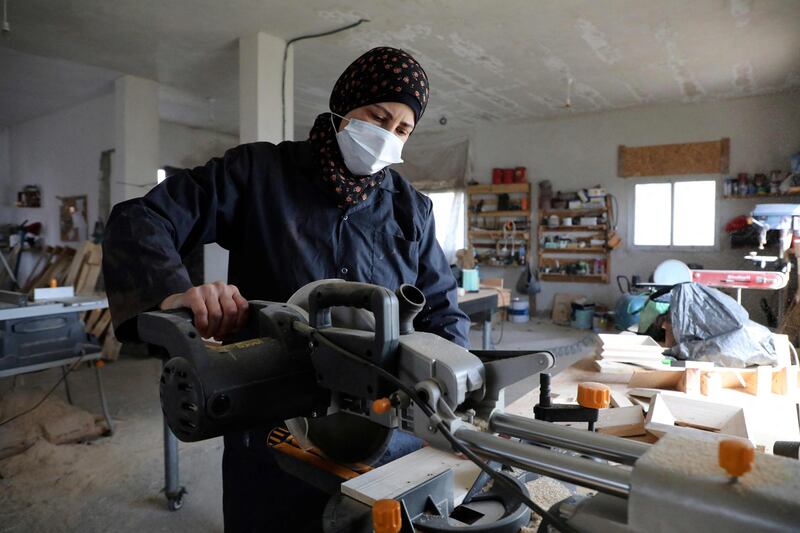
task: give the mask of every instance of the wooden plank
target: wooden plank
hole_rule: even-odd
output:
[[[630,376],[637,371],[637,367],[625,363],[621,363],[610,361],[596,360],[592,362],[595,369],[605,374],[624,375]]]
[[[572,275],[553,273],[540,273],[540,281],[551,282],[576,283],[608,283],[608,279],[607,275]]]
[[[656,353],[660,356],[665,349],[660,345],[651,337],[645,335],[625,334],[601,334],[598,335],[602,343],[603,350],[624,351],[629,351],[638,353],[645,352],[649,352]]]
[[[740,437],[749,438],[747,423],[744,408],[684,396],[657,394],[653,399],[645,421],[646,431],[660,435],[670,432],[696,435],[696,431],[707,431]]]
[[[642,371],[636,372],[632,375],[628,385],[631,388],[669,389],[676,390],[683,376],[683,372],[677,372],[670,370],[662,371]]]
[[[646,434],[644,425],[645,419],[642,407],[637,405],[632,405],[627,407],[616,408],[600,409],[598,415],[598,419],[595,425],[598,432],[621,437],[626,437],[642,435]]]
[[[454,469],[454,485],[453,489],[454,505],[459,505],[481,470],[470,461],[449,453],[428,446],[341,484],[341,493],[370,506],[380,499],[394,499],[415,486],[448,469]]]
[[[618,153],[618,176],[623,177],[679,175],[696,174],[723,174],[728,172],[730,147],[729,139],[725,138],[718,141],[700,142],[633,147],[619,146]]]
[[[612,407],[621,408],[627,407],[634,406],[633,402],[623,393],[621,391],[611,390],[610,395],[610,403]]]
[[[513,183],[511,184],[486,184],[470,185],[466,188],[469,194],[490,194],[513,193],[525,193],[530,191],[530,183]]]
[[[773,372],[772,381],[772,392],[781,395],[796,395],[798,391],[798,381],[800,378],[800,372],[797,366],[787,366],[775,369]]]
[[[100,339],[105,332],[109,325],[111,321],[111,313],[107,310],[103,310],[105,311],[96,322],[92,329],[90,333],[96,337]]]
[[[88,253],[90,252],[92,243],[89,241],[85,241],[79,250],[74,255],[65,279],[64,282],[65,285],[72,285],[74,286],[77,281],[81,268]]]
[[[745,390],[749,393],[757,396],[761,396],[771,394],[772,390],[772,367],[768,366],[758,366],[755,372],[748,373],[745,379],[746,383]]]

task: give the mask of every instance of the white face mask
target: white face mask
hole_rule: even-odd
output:
[[[357,176],[365,176],[374,174],[391,164],[402,163],[401,153],[404,143],[394,134],[376,125],[357,119],[347,119],[349,124],[336,134],[337,141],[345,163],[350,172]]]

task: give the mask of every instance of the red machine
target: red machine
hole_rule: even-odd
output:
[[[787,274],[782,272],[774,271],[702,270],[691,270],[692,281],[705,285],[718,288],[757,289],[767,289],[776,290],[784,288],[787,285],[789,278]]]

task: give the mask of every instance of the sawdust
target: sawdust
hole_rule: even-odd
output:
[[[547,510],[557,503],[572,496],[571,492],[567,488],[564,484],[551,478],[544,477],[540,477],[527,483],[526,486],[532,500],[544,509]],[[541,517],[532,512],[530,523],[521,529],[519,533],[536,533],[541,522]]]

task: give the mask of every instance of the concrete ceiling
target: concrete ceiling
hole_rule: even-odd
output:
[[[0,47],[0,72],[35,71],[34,86],[52,88],[44,93],[42,106],[51,107],[107,82],[121,72],[154,79],[165,85],[161,97],[163,118],[234,133],[238,130],[237,94],[238,76],[237,37],[261,30],[286,39],[337,27],[364,17],[372,21],[346,33],[298,43],[295,50],[295,109],[296,137],[301,139],[316,114],[326,110],[329,91],[340,72],[359,54],[376,45],[404,47],[422,63],[431,78],[432,98],[421,128],[429,131],[474,124],[482,120],[512,122],[666,102],[690,102],[800,89],[800,0],[554,0],[500,0],[494,3],[480,0],[341,0],[334,5],[324,0],[281,2],[270,0],[120,0],[10,1],[8,8],[12,32],[0,45],[18,51],[82,64],[53,63],[58,69],[6,64],[11,55]],[[27,82],[9,82],[4,74],[0,80],[0,123],[12,123],[29,112],[36,98]],[[571,109],[564,108],[567,80],[573,79]],[[447,127],[438,123],[441,116],[448,117]]]

